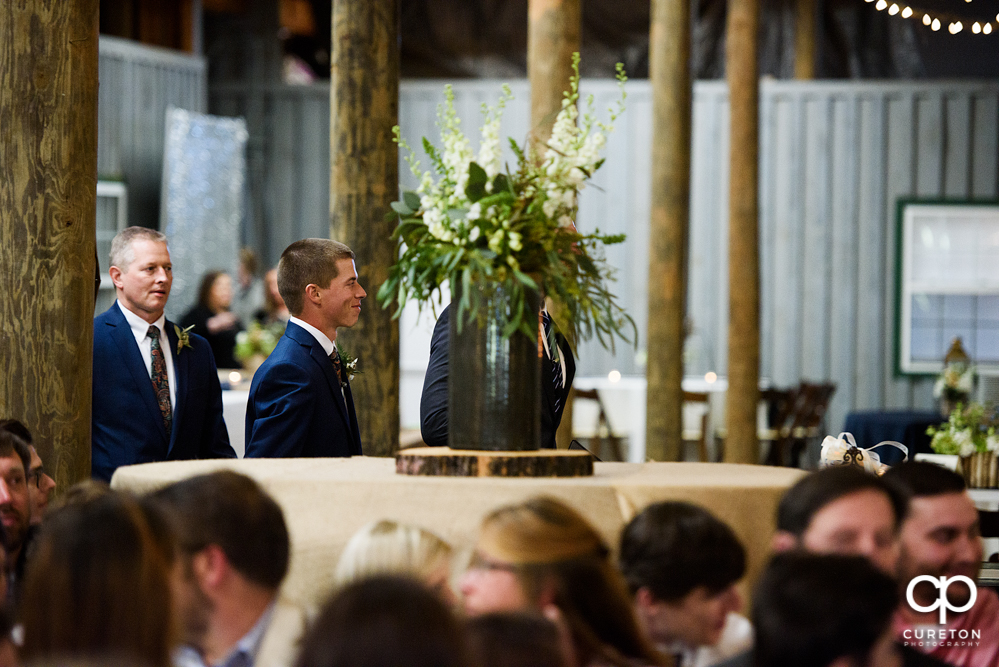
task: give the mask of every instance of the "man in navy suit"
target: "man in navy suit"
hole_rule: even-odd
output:
[[[165,319],[164,311],[172,284],[172,267],[165,236],[154,230],[133,226],[119,233],[112,242],[110,275],[116,289],[117,302],[94,320],[92,436],[92,477],[108,481],[119,466],[146,462],[203,458],[235,458],[223,420],[221,390],[212,353],[206,340],[191,333],[179,338],[177,326]]]
[[[326,239],[303,239],[292,244],[282,253],[277,272],[278,289],[291,314],[285,333],[271,354],[254,375],[246,413],[246,457],[345,457],[362,454],[359,431],[347,371],[335,345],[338,327],[352,327],[357,322],[365,292],[358,281],[353,252],[344,244]]]

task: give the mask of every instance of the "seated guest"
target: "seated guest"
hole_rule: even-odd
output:
[[[263,306],[265,301],[265,287],[258,274],[258,261],[256,253],[250,247],[243,247],[239,252],[239,265],[237,277],[237,287],[232,302],[232,310],[242,322],[248,323]]]
[[[107,493],[99,497],[53,510],[43,523],[27,571],[21,615],[24,629],[23,657],[27,663],[67,664],[78,658],[102,661],[110,658],[151,667],[169,667],[173,641],[168,556],[162,551],[138,502],[118,493]]]
[[[609,664],[625,667],[641,664],[662,664],[662,658],[646,637],[635,616],[623,579],[612,563],[609,549],[595,529],[577,512],[553,497],[538,497],[493,511],[484,519],[473,559],[460,583],[466,612],[472,615],[501,611],[528,611],[539,612],[567,628],[575,654],[570,660],[579,665]]]
[[[905,596],[912,579],[925,575],[937,578],[963,576],[975,582],[982,564],[983,552],[978,513],[965,488],[965,481],[959,474],[933,464],[921,462],[907,462],[893,468],[885,474],[885,481],[899,491],[907,501],[907,509],[900,533],[900,552],[898,562],[898,577],[900,589]],[[999,665],[999,597],[990,588],[978,587],[976,600],[969,610],[961,612],[948,611],[945,625],[939,625],[939,610],[918,611],[906,599],[899,607],[894,620],[895,637],[904,645],[912,646],[957,667],[982,667]],[[926,580],[914,586],[912,593],[916,605],[924,608],[941,603],[945,599],[951,607],[962,608],[969,602],[973,591],[960,580],[945,588],[944,598],[939,587]],[[972,641],[960,641],[961,637],[973,637],[976,630],[982,635]]]
[[[662,502],[648,506],[623,529],[620,547],[619,564],[630,589],[638,616],[652,640],[662,652],[678,656],[677,667],[707,667],[748,649],[752,643],[752,627],[746,618],[738,614],[743,603],[735,586],[745,573],[745,550],[729,527],[702,508],[684,502]]]
[[[559,630],[554,623],[536,614],[499,612],[472,617],[466,625],[473,662],[479,667],[570,667],[563,652]]]
[[[11,610],[17,611],[27,557],[27,545],[33,541],[35,530],[31,526],[31,514],[26,472],[30,467],[30,449],[23,440],[7,430],[0,429],[0,508],[0,519],[6,535],[5,546],[7,556],[4,573],[6,580],[6,606]]]
[[[418,527],[386,520],[369,523],[351,537],[340,557],[335,576],[337,586],[341,586],[361,578],[377,574],[407,574],[413,576],[441,595],[443,600],[449,604],[456,602],[449,583],[451,564],[452,547],[437,535]]]
[[[339,591],[325,606],[303,641],[296,667],[464,667],[471,666],[462,628],[447,606],[434,594],[412,579],[391,575],[378,575],[353,582]]]
[[[880,478],[849,465],[825,468],[806,475],[787,491],[779,503],[777,514],[777,530],[773,542],[775,551],[784,551],[795,548],[813,552],[865,556],[888,574],[894,573],[897,554],[897,532],[904,510],[904,502],[886,486]]]
[[[15,434],[28,444],[31,457],[27,480],[32,526],[39,525],[43,519],[51,492],[55,489],[56,484],[54,480],[44,472],[43,463],[33,444],[33,438],[25,425],[16,419],[0,420],[0,428]]]
[[[901,663],[891,632],[891,616],[899,600],[894,581],[864,557],[788,553],[775,556],[763,573],[754,592],[752,618],[756,631],[754,667],[898,667]]]
[[[265,288],[264,295],[264,306],[255,313],[254,318],[261,324],[266,326],[278,322],[286,325],[291,315],[279,291],[276,267],[266,273],[264,279]]]
[[[238,317],[230,311],[233,290],[231,277],[221,271],[210,271],[203,276],[199,290],[197,303],[182,319],[181,326],[185,328],[193,326],[193,333],[199,334],[208,341],[218,368],[236,368],[241,367],[234,355],[237,333],[244,328]]]
[[[281,508],[249,477],[228,470],[185,479],[153,494],[148,501],[161,511],[173,535],[182,576],[174,579],[175,607],[182,633],[182,647],[175,656],[176,667],[198,667],[239,664],[244,666],[271,667],[290,664],[295,646],[305,627],[305,614],[299,607],[278,597],[278,591],[288,569],[290,546],[289,537]]]

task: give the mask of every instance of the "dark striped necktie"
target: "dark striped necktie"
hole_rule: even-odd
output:
[[[548,348],[548,356],[552,366],[552,378],[554,393],[554,409],[557,413],[561,405],[563,388],[563,375],[560,361],[557,354],[558,348],[558,343],[551,334],[552,326],[552,321],[547,312],[543,314],[544,329],[544,333]]]
[[[147,335],[151,340],[151,379],[168,438],[171,434],[172,424],[172,409],[170,397],[169,383],[164,354],[160,342],[160,329],[151,324],[147,331]]]
[[[346,380],[340,356],[336,347],[335,346],[333,351],[329,356],[332,363],[339,383],[342,389],[346,386]]]

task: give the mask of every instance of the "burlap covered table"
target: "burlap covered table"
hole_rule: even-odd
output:
[[[164,462],[118,468],[111,487],[143,493],[187,477],[224,468],[244,473],[256,479],[283,506],[292,541],[292,565],[284,587],[286,595],[305,604],[318,604],[330,590],[336,562],[349,537],[367,522],[387,517],[429,528],[462,549],[473,545],[481,519],[491,509],[542,493],[555,495],[579,510],[598,527],[610,544],[615,546],[623,524],[650,502],[668,499],[683,500],[702,505],[731,525],[748,550],[748,582],[754,581],[769,551],[776,505],[783,491],[802,475],[801,471],[783,468],[713,463],[596,463],[594,477],[565,479],[443,478],[396,476],[394,459],[356,457],[349,459],[261,459]]]

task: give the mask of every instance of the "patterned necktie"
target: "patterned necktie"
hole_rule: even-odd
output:
[[[339,383],[342,388],[346,386],[343,368],[337,348],[335,346],[333,351],[329,356],[332,363]]]
[[[147,331],[147,335],[151,340],[151,352],[152,368],[151,379],[161,413],[168,438],[171,434],[172,422],[172,411],[168,378],[165,359],[160,343],[160,330],[151,324]]]
[[[551,335],[552,321],[548,313],[543,313],[544,330],[544,334],[549,346],[549,357],[552,363],[552,373],[554,393],[554,409],[557,413],[561,405],[563,386],[563,378],[561,364],[556,355],[557,349],[557,342]]]

